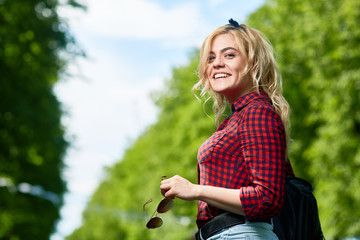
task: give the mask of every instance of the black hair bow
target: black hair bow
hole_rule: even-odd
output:
[[[232,25],[234,27],[239,28],[240,27],[239,23],[231,18],[229,21],[230,25]]]
[[[229,24],[227,24],[233,27],[241,29],[245,32],[246,32],[245,28],[243,27],[236,21],[231,18],[230,20],[229,18]]]

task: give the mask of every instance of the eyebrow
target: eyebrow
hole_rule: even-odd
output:
[[[221,49],[220,53],[221,52],[222,53],[227,51],[228,50],[234,50],[238,52],[239,51],[235,48],[233,47],[228,47]],[[212,51],[210,51],[209,54],[214,54],[214,52]]]

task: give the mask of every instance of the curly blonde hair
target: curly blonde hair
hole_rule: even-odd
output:
[[[211,49],[211,44],[216,36],[229,33],[233,35],[238,46],[240,52],[246,61],[246,65],[243,74],[244,77],[247,73],[253,81],[254,90],[258,92],[261,90],[265,91],[271,100],[275,111],[279,114],[285,129],[287,144],[290,140],[290,118],[289,120],[290,109],[289,105],[282,94],[282,78],[276,61],[274,57],[273,48],[267,39],[257,30],[242,24],[237,27],[230,25],[221,26],[213,31],[203,42],[200,52],[200,61],[198,69],[199,81],[194,85],[193,90],[201,90],[200,94],[203,98],[207,94],[211,95],[206,99],[205,104],[210,98],[214,98],[213,110],[215,114],[215,121],[217,125],[219,125],[220,119],[227,107],[227,103],[225,97],[213,91],[211,87],[210,83],[206,74],[206,69],[208,65],[209,54]]]

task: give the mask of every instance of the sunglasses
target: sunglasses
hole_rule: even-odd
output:
[[[165,213],[172,209],[174,205],[174,203],[173,199],[167,198],[165,198],[161,200],[156,209],[149,220],[147,222],[146,227],[149,229],[153,229],[161,227],[163,223],[163,221],[160,216],[159,216],[156,214]],[[146,205],[152,202],[152,199],[149,199],[143,206],[143,210],[146,218],[146,214],[145,207]],[[162,179],[166,178],[166,176],[162,176]]]

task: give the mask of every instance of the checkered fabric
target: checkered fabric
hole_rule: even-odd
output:
[[[240,189],[240,198],[245,214],[248,219],[266,218],[275,216],[279,214],[284,198],[286,173],[293,174],[293,172],[289,161],[285,161],[286,141],[284,128],[281,119],[272,106],[270,100],[264,91],[259,93],[256,92],[250,93],[238,99],[232,106],[232,114],[222,122],[216,132],[208,139],[203,143],[198,152],[198,183],[201,185],[208,185],[233,189]],[[197,224],[199,228],[212,218],[223,212],[222,210],[210,205],[205,202],[199,201],[198,206],[198,211]]]

